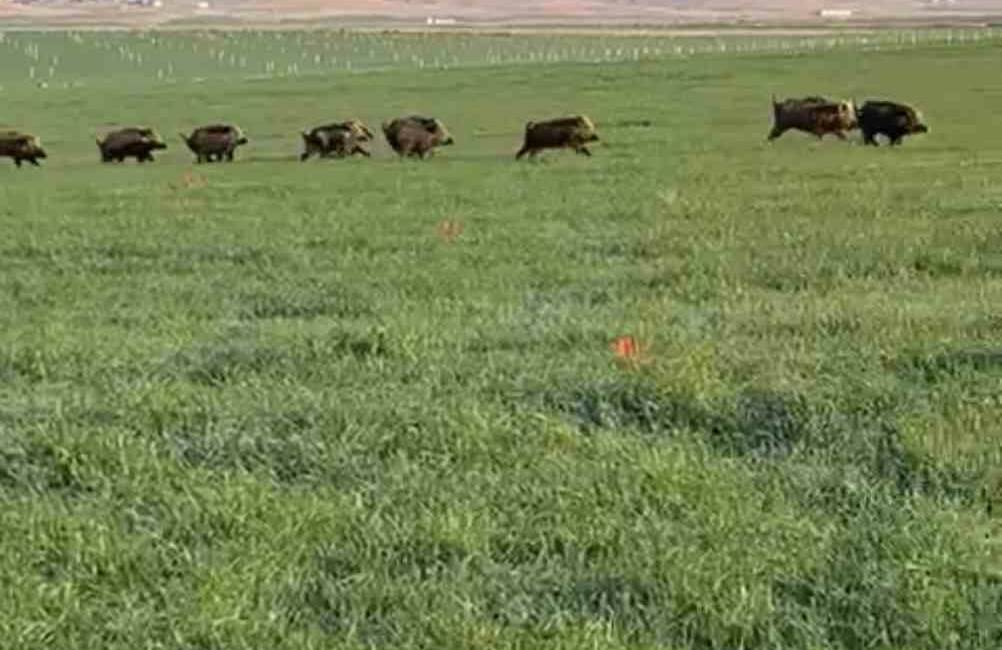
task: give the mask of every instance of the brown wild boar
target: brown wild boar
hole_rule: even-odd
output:
[[[866,101],[859,111],[859,125],[866,145],[879,146],[876,139],[876,135],[884,135],[889,139],[891,146],[902,144],[903,136],[929,132],[920,113],[908,105],[887,101]]]
[[[139,163],[150,162],[154,160],[152,151],[167,149],[167,145],[155,130],[145,127],[128,127],[108,133],[103,139],[97,140],[102,162],[122,162],[127,158],[135,158]]]
[[[229,161],[233,161],[236,148],[250,142],[239,127],[225,124],[217,124],[196,128],[189,137],[180,133],[182,139],[196,156],[196,162]]]
[[[516,153],[516,160],[520,159],[527,154],[532,158],[542,150],[554,148],[569,148],[582,155],[591,156],[587,143],[599,141],[594,123],[586,116],[580,115],[555,119],[540,122],[528,122],[525,127],[524,142],[521,149]]]
[[[775,140],[791,129],[798,130],[815,135],[819,140],[825,135],[830,133],[845,141],[846,133],[858,127],[855,101],[843,101],[839,102],[829,101],[822,97],[813,96],[800,99],[787,99],[780,103],[773,98],[774,125],[768,136],[769,141]]]
[[[393,150],[401,157],[417,157],[422,159],[431,154],[436,147],[454,145],[454,140],[442,122],[435,118],[429,118],[418,116],[409,116],[382,123],[382,128],[385,138]]]
[[[343,122],[330,124],[316,127],[301,134],[304,142],[304,150],[299,159],[303,162],[315,155],[324,158],[333,157],[342,158],[357,154],[370,158],[370,154],[361,144],[372,140],[373,134],[364,123],[358,120],[350,120]]]
[[[17,167],[21,167],[24,160],[35,166],[40,166],[37,159],[46,159],[47,155],[41,144],[40,140],[35,136],[29,134],[13,131],[0,132],[0,157],[11,157]]]

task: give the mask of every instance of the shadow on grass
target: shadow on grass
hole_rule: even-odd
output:
[[[294,287],[262,288],[243,292],[236,299],[241,317],[247,319],[310,319],[322,317],[357,318],[371,313],[364,300],[341,287],[325,287],[317,283],[301,283]]]
[[[547,406],[568,417],[583,430],[604,429],[623,429],[658,435],[668,435],[685,430],[699,431],[707,435],[707,442],[724,453],[767,458],[787,456],[809,433],[811,418],[806,401],[801,396],[761,390],[750,390],[737,395],[730,404],[712,405],[701,402],[690,396],[660,390],[652,384],[638,380],[615,380],[574,389],[568,394],[550,394],[545,399]]]
[[[157,414],[156,430],[170,452],[184,465],[216,470],[264,473],[274,482],[288,484],[324,482],[335,471],[322,430],[337,429],[339,423],[332,416],[303,411],[251,414],[238,418],[224,416],[206,409],[194,408],[189,410],[170,413],[161,412]]]
[[[699,433],[710,447],[721,453],[758,462],[774,462],[793,458],[859,470],[867,481],[890,485],[900,495],[918,494],[968,502],[976,498],[978,478],[908,449],[897,424],[898,405],[876,396],[850,409],[831,402],[813,401],[801,394],[754,388],[708,402],[690,396],[662,390],[646,379],[618,379],[545,395],[545,407],[558,412],[585,433],[597,430],[615,430],[665,438],[685,431]],[[828,495],[821,493],[803,494],[800,498],[811,498],[830,511],[844,507],[843,497],[836,490]]]
[[[1002,375],[1002,349],[994,348],[971,348],[955,350],[932,354],[918,352],[910,355],[895,363],[895,368],[902,378],[927,384],[935,384],[955,378],[973,374],[983,374]]]
[[[299,341],[277,343],[247,338],[237,338],[196,345],[175,354],[162,365],[158,373],[164,379],[178,379],[209,386],[219,386],[243,380],[255,375],[282,376],[301,376],[321,364],[348,358],[362,360],[372,357],[383,357],[391,354],[389,338],[381,328],[363,328],[359,330],[335,329],[326,335]]]
[[[60,444],[56,441],[11,434],[0,431],[0,488],[19,494],[43,495],[54,492],[65,497],[81,496],[92,491],[93,487],[88,485],[85,477],[88,460],[80,451]]]

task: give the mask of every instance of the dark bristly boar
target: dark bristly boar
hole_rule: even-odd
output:
[[[109,133],[102,139],[97,140],[102,162],[123,162],[127,158],[135,158],[139,163],[150,162],[154,160],[153,151],[167,149],[167,145],[156,131],[146,127],[127,127]]]
[[[454,145],[454,140],[442,122],[435,118],[430,118],[413,115],[382,123],[382,129],[387,142],[400,157],[417,157],[423,159],[432,153],[436,147]]]
[[[11,157],[17,167],[21,167],[24,160],[35,166],[40,166],[37,159],[46,159],[47,155],[41,144],[40,140],[35,136],[15,131],[0,132],[0,157]]]
[[[226,124],[217,124],[196,128],[189,137],[180,133],[182,139],[196,156],[197,162],[233,161],[236,148],[249,143],[248,139],[239,127]]]
[[[370,158],[370,154],[361,144],[373,140],[373,134],[364,123],[359,120],[349,120],[344,122],[330,124],[316,127],[301,134],[304,142],[304,151],[300,157],[300,161],[307,161],[311,156],[343,158],[358,154]]]
[[[774,125],[768,136],[769,141],[775,140],[789,130],[798,130],[812,134],[821,140],[825,134],[832,134],[845,141],[847,132],[857,128],[857,113],[854,101],[830,101],[820,96],[812,96],[799,99],[787,99],[781,102],[773,98]]]
[[[859,125],[866,145],[879,146],[876,139],[876,135],[885,135],[893,146],[901,144],[904,136],[909,135],[929,132],[928,128],[923,122],[921,114],[913,108],[907,105],[889,101],[866,101],[859,111]]]
[[[591,156],[587,143],[599,141],[594,123],[586,116],[578,115],[539,122],[530,122],[526,123],[523,146],[516,154],[517,161],[527,154],[532,158],[544,149],[563,148],[570,148],[582,155]]]

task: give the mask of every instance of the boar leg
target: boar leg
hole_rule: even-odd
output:
[[[592,155],[588,148],[582,145],[575,148],[575,149],[578,154],[584,155],[589,157]]]
[[[40,165],[35,157],[31,157],[27,159],[30,164],[38,168]]]
[[[360,154],[367,158],[371,157],[371,154],[366,150],[360,146],[356,145],[355,144],[351,152],[352,155],[356,154]]]
[[[840,131],[835,131],[834,133],[840,140],[844,141],[846,140],[846,136],[844,132]]]
[[[22,166],[22,162],[21,158],[15,157],[13,160],[16,166],[16,167],[20,168]]]
[[[527,154],[530,154],[530,157],[533,157],[535,152],[527,146],[523,146],[516,154],[516,160],[519,160]]]
[[[786,129],[782,128],[778,126],[774,126],[767,137],[767,141],[772,141],[778,138],[784,134]]]

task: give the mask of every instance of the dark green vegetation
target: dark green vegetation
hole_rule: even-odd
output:
[[[0,168],[0,646],[19,649],[188,650],[351,648],[995,649],[1002,646],[1002,468],[1002,142],[997,135],[1002,93],[996,82],[1002,48],[992,43],[876,53],[841,51],[815,56],[708,56],[688,61],[532,66],[165,84],[97,78],[81,88],[6,86],[3,121],[40,134],[51,155],[43,169]],[[767,146],[771,93],[900,98],[922,108],[933,132],[892,151],[789,134]],[[442,117],[458,142],[426,163],[398,162],[380,142],[372,159],[299,164],[300,128],[356,115],[370,123],[411,110]],[[224,118],[242,125],[252,140],[232,165],[195,166],[178,138],[154,165],[100,165],[92,135],[102,124],[142,122],[167,134]],[[592,159],[552,152],[538,164],[513,162],[525,121],[574,111],[591,114],[604,138]],[[619,335],[634,335],[644,352],[637,364],[617,365],[608,344]]]

